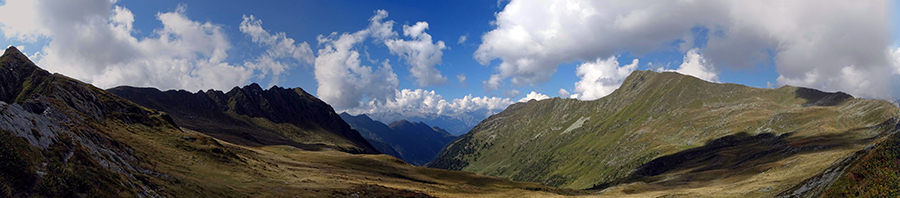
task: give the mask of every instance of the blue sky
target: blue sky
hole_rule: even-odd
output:
[[[868,98],[890,99],[900,96],[900,67],[897,55],[898,32],[896,3],[883,1],[855,2],[706,1],[680,2],[534,1],[271,1],[250,3],[226,1],[121,1],[111,3],[105,0],[65,1],[42,0],[34,1],[7,0],[0,3],[1,44],[25,47],[24,51],[43,67],[106,88],[122,85],[149,86],[165,89],[226,89],[255,82],[265,86],[301,87],[341,110],[358,113],[397,112],[412,115],[432,114],[451,115],[486,109],[493,113],[522,98],[568,97],[589,100],[609,94],[632,70],[676,71],[714,82],[735,83],[764,88],[791,85],[846,92]],[[319,50],[335,48],[343,41],[341,35],[358,35],[348,50],[324,54]],[[263,32],[244,31],[241,27],[259,27]],[[281,41],[289,41],[289,48],[278,48]],[[358,53],[359,57],[346,56],[342,52]],[[344,64],[356,59],[360,65]],[[386,27],[389,34],[376,33]],[[271,54],[280,49],[288,53]],[[425,74],[413,74],[417,68]],[[821,5],[811,9],[809,4]]]
[[[284,1],[270,4],[248,5],[243,2],[225,2],[203,1],[186,2],[180,1],[123,1],[118,4],[131,9],[135,16],[135,28],[146,30],[134,36],[149,36],[150,30],[162,28],[155,18],[156,12],[173,10],[179,5],[187,5],[187,16],[192,19],[222,24],[228,31],[229,38],[236,48],[229,60],[240,62],[246,59],[252,59],[254,55],[265,49],[250,41],[237,29],[243,15],[253,15],[262,20],[265,29],[278,32],[285,32],[288,37],[315,45],[317,35],[327,35],[333,32],[341,33],[358,31],[368,25],[367,19],[373,16],[376,10],[385,10],[389,12],[388,20],[396,21],[395,31],[402,31],[400,26],[425,21],[430,25],[427,31],[436,40],[443,40],[450,48],[444,51],[443,62],[436,67],[447,76],[451,78],[446,85],[426,87],[441,93],[446,98],[460,98],[471,93],[478,96],[485,95],[476,81],[464,86],[455,79],[456,74],[466,74],[468,81],[488,78],[490,68],[479,64],[472,59],[472,54],[477,47],[477,37],[482,33],[490,30],[493,13],[499,11],[496,2],[484,1],[440,1],[436,2],[422,1]],[[409,77],[409,71],[401,69],[404,65],[383,46],[368,42],[363,45],[374,59],[382,60],[386,58],[391,59],[400,80],[400,88],[418,88]],[[301,87],[314,93],[317,86],[312,67],[302,65],[289,69],[289,77],[277,85],[288,87]],[[467,34],[473,39],[461,44],[457,44],[459,37]],[[267,86],[270,79],[252,79],[251,81]]]

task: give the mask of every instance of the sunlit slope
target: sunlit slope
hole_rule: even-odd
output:
[[[895,127],[876,127],[898,117],[898,108],[886,101],[858,99],[843,93],[827,93],[811,89],[786,86],[776,89],[763,89],[734,84],[711,83],[689,76],[668,72],[634,71],[613,94],[593,101],[555,98],[511,105],[506,110],[483,121],[471,131],[453,142],[427,166],[432,167],[481,173],[515,180],[540,182],[552,186],[575,188],[602,188],[627,183],[646,183],[628,191],[632,193],[679,186],[701,189],[706,186],[731,187],[737,195],[750,191],[765,193],[782,191],[822,171],[831,163],[864,147],[877,137],[892,131]],[[670,155],[652,164],[647,164],[666,155]],[[761,174],[779,174],[763,178]],[[791,168],[774,170],[782,166]],[[764,192],[754,188],[767,188]]]

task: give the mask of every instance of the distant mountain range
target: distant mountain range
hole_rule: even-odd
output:
[[[414,123],[404,120],[392,122],[388,125],[378,121],[373,120],[365,114],[354,116],[342,112],[340,116],[354,129],[360,132],[364,138],[370,142],[381,152],[397,157],[411,164],[421,166],[432,160],[444,146],[457,137],[450,134],[446,131],[438,127],[432,127],[422,122],[418,122]]]
[[[467,133],[470,130],[482,120],[486,118],[490,112],[486,110],[481,110],[477,111],[469,112],[451,116],[447,115],[428,114],[422,115],[410,115],[393,112],[383,112],[367,114],[371,119],[386,123],[391,123],[397,121],[406,120],[412,122],[423,122],[431,126],[439,127],[446,130],[451,134],[456,136]]]
[[[886,145],[900,129],[900,109],[887,101],[858,99],[844,93],[831,93],[805,88],[786,86],[776,89],[763,89],[728,83],[722,84],[707,82],[694,77],[670,72],[634,71],[617,90],[605,97],[592,101],[557,98],[513,104],[503,111],[484,120],[468,133],[453,142],[427,166],[437,168],[468,171],[520,181],[530,181],[558,187],[598,189],[612,195],[641,194],[641,196],[656,197],[677,194],[684,196],[745,196],[760,197],[808,195],[822,195],[837,178],[848,177],[843,171],[858,164],[860,157],[873,147],[897,150],[895,146]],[[879,168],[859,168],[860,172],[871,170],[886,172],[898,170],[895,165]],[[897,161],[896,155],[878,154],[886,159]],[[878,193],[891,194],[890,190],[873,190]],[[867,189],[857,185],[848,190]],[[897,179],[893,175],[881,179]],[[861,180],[862,176],[848,181]]]

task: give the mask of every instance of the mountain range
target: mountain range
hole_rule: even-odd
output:
[[[250,85],[224,93],[211,91],[197,93],[121,87],[114,89],[123,95],[163,110],[145,107],[86,83],[41,69],[15,48],[10,46],[0,58],[0,179],[0,197],[435,197],[460,197],[483,196],[487,197],[558,196],[562,194],[585,194],[589,191],[552,188],[535,183],[516,182],[459,171],[450,171],[412,166],[394,157],[377,153],[357,132],[353,130],[326,104],[298,89],[274,88],[264,91],[257,85]]]
[[[780,193],[821,195],[847,167],[856,163],[856,153],[895,138],[891,135],[900,130],[900,109],[887,101],[859,99],[841,92],[831,93],[806,88],[786,86],[776,89],[762,89],[727,83],[723,84],[707,82],[694,77],[671,72],[634,71],[611,95],[592,101],[556,98],[513,104],[503,111],[484,120],[468,133],[453,142],[427,166],[431,167],[472,172],[520,181],[538,182],[557,187],[601,190],[609,195],[625,196],[632,194],[655,197],[672,195],[689,196],[776,196]]]
[[[0,197],[550,197],[571,196],[628,197],[839,197],[858,196],[897,197],[900,177],[900,108],[886,101],[860,99],[841,92],[831,93],[806,88],[786,86],[776,89],[763,89],[734,84],[711,83],[693,77],[669,72],[635,71],[611,95],[592,101],[556,98],[518,103],[481,121],[472,130],[453,141],[449,133],[421,122],[403,121],[386,125],[363,115],[337,115],[332,107],[299,88],[273,87],[265,91],[256,83],[226,91],[161,91],[154,88],[119,87],[107,90],[41,69],[13,46],[0,55]],[[424,167],[409,164],[425,162],[431,152],[438,154]],[[441,141],[451,141],[444,149],[439,146]]]
[[[491,112],[487,110],[479,110],[477,111],[462,113],[455,115],[420,114],[408,114],[393,112],[378,112],[366,114],[369,118],[385,123],[391,123],[397,121],[405,120],[411,122],[422,122],[426,124],[444,129],[454,136],[458,136],[468,132],[482,120],[486,118]]]
[[[339,114],[351,127],[360,132],[364,138],[370,142],[380,151],[386,154],[394,156],[414,165],[421,166],[432,160],[440,150],[457,137],[450,134],[446,131],[438,127],[432,127],[422,122],[410,122],[406,120],[396,121],[386,125],[381,122],[373,120],[365,114],[355,116],[344,113]]]

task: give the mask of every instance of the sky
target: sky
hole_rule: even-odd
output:
[[[457,115],[474,112],[496,113],[514,102],[555,97],[593,100],[610,94],[633,70],[674,71],[718,83],[734,83],[769,89],[787,85],[846,92],[858,97],[893,100],[900,97],[900,57],[897,3],[890,1],[767,0],[757,1],[715,1],[693,0],[663,1],[510,0],[490,1],[267,1],[250,3],[233,1],[0,0],[0,45],[16,46],[41,67],[105,88],[125,85],[194,91],[211,89],[224,90],[253,83],[265,86],[300,87],[338,109],[352,114],[394,112],[413,115]]]

